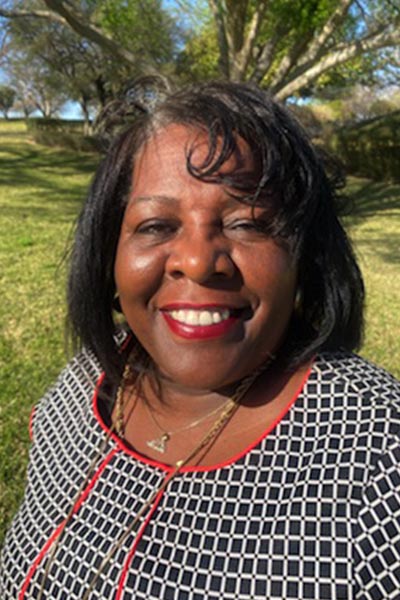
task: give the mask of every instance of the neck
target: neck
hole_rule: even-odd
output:
[[[231,386],[217,390],[192,388],[170,380],[161,376],[154,377],[148,376],[144,378],[140,395],[144,397],[150,406],[154,409],[167,414],[172,414],[176,417],[181,417],[187,419],[196,418],[213,409],[223,405],[234,393],[236,386]]]
[[[171,415],[176,418],[183,418],[188,419],[197,418],[214,409],[221,407],[231,399],[240,396],[240,402],[255,406],[269,400],[267,391],[270,386],[270,373],[267,365],[263,365],[242,379],[215,389],[202,389],[190,387],[171,380],[161,374],[154,372],[149,372],[143,379],[139,393],[151,408],[167,415]],[[276,388],[276,382],[282,379],[274,369],[273,387]],[[243,394],[243,388],[250,392]],[[260,390],[263,391],[260,397]]]

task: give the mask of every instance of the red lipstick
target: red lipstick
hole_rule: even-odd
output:
[[[226,335],[235,325],[239,320],[241,309],[230,310],[225,306],[212,304],[192,305],[175,304],[162,308],[161,313],[167,325],[174,334],[182,338],[196,340],[216,338]],[[171,311],[181,309],[193,309],[197,311],[214,309],[216,311],[220,312],[224,310],[229,310],[229,317],[224,319],[217,323],[213,323],[205,325],[194,325],[182,322],[172,317]]]

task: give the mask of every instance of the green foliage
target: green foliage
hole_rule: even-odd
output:
[[[22,105],[27,98],[34,98],[34,104],[46,116],[53,116],[54,112],[43,112],[43,96],[48,103],[57,94],[62,96],[62,100],[71,99],[79,103],[87,121],[125,86],[128,81],[150,71],[170,71],[180,33],[169,13],[163,9],[161,0],[111,0],[93,1],[77,0],[69,2],[69,8],[75,10],[87,27],[95,26],[119,45],[137,56],[137,62],[129,65],[118,59],[107,49],[87,40],[70,28],[52,20],[29,18],[14,19],[9,21],[9,51],[6,67],[10,74],[10,79],[18,85],[19,96]],[[43,8],[42,3],[35,0],[26,0],[24,8],[38,9]],[[29,114],[28,110],[23,106],[25,114]]]
[[[271,39],[275,30],[282,30],[284,34],[278,45],[278,49],[276,64],[284,56],[290,54],[291,49],[305,47],[319,33],[338,5],[337,0],[283,0],[273,0],[266,24],[263,29],[265,39]],[[382,71],[386,67],[382,58],[384,51],[364,53],[331,69],[300,90],[299,95],[303,97],[324,95],[325,89],[327,95],[356,84],[371,85],[382,77]],[[398,12],[391,3],[380,0],[369,0],[363,3],[353,2],[345,19],[334,31],[328,42],[328,47],[360,39],[361,35],[366,33],[368,27],[376,27],[380,19],[380,26],[398,16]],[[273,75],[274,69],[272,69],[269,78]],[[395,59],[392,52],[391,60]],[[387,58],[386,63],[391,61]]]
[[[144,2],[137,0],[105,0],[95,3],[97,7],[96,18],[101,25],[102,29],[125,47],[138,55],[138,63],[144,57],[150,58],[154,65],[161,66],[171,61],[175,52],[175,44],[179,36],[179,31],[170,15],[163,8],[161,0],[148,0]]]
[[[339,123],[344,120],[344,110],[343,103],[339,98],[321,102],[313,102],[310,108],[316,117],[318,119],[324,123],[334,122]]]
[[[0,87],[0,111],[3,112],[5,118],[7,118],[9,110],[11,109],[14,103],[16,95],[16,91],[12,88],[8,86],[2,85]]]
[[[321,76],[311,85],[303,89],[301,93],[302,97],[312,96],[317,98],[330,100],[336,98],[345,97],[354,85],[373,85],[377,79],[375,75],[378,68],[378,63],[374,54],[369,53],[367,54],[358,56],[354,59],[343,64],[325,73]]]
[[[60,89],[71,98],[78,100],[87,121],[92,111],[101,108],[137,77],[157,73],[188,81],[222,77],[238,81],[250,80],[269,88],[272,94],[282,100],[296,96],[313,96],[348,87],[356,82],[370,85],[378,79],[386,83],[398,79],[398,61],[393,50],[400,39],[396,33],[400,20],[400,13],[392,0],[373,0],[342,2],[335,0],[219,0],[78,0],[50,3],[49,18],[43,19],[42,0],[10,0],[4,4],[12,9],[7,32],[18,41],[18,50],[30,71],[40,63],[47,65],[35,79],[36,87],[40,81],[53,89]],[[21,7],[30,11],[30,18],[16,17]],[[50,74],[61,83],[54,86]],[[23,106],[25,114],[29,114],[30,106]],[[60,15],[69,26],[60,24]],[[22,79],[17,74],[15,81]]]
[[[102,103],[98,96],[102,91],[103,80],[108,78],[109,62],[98,48],[84,40],[70,29],[55,22],[31,19],[12,21],[9,27],[11,38],[9,55],[6,68],[19,91],[20,100],[23,105],[29,99],[40,108],[46,100],[51,102],[55,100],[58,105],[68,98],[78,101],[86,114],[94,102]]]
[[[299,39],[305,35],[308,35],[323,25],[337,4],[336,0],[273,0],[270,4],[268,16],[263,25],[263,34],[269,37],[273,34],[274,28],[279,27],[284,23],[288,31]],[[254,10],[258,4],[257,0],[253,0],[252,5]],[[288,45],[289,40],[282,40],[282,44]]]
[[[269,3],[267,14],[263,20],[257,40],[256,50],[249,64],[248,75],[255,67],[259,49],[279,32],[281,32],[275,51],[275,60],[268,77],[264,82],[267,87],[278,63],[291,47],[309,41],[317,28],[322,26],[326,19],[335,7],[335,0],[315,0],[304,2],[304,0],[274,0]],[[189,36],[184,49],[179,58],[178,65],[178,73],[182,74],[186,68],[186,77],[194,80],[215,78],[220,74],[218,70],[219,52],[216,28],[210,12],[204,14],[201,28],[197,28],[193,34]],[[248,34],[249,24],[259,4],[259,0],[251,0],[248,5],[244,30]]]
[[[332,149],[343,161],[348,172],[352,174],[372,178],[377,180],[394,181],[400,181],[400,110],[396,112],[358,124],[341,128],[331,137],[330,144]]]
[[[82,130],[83,124],[82,120],[68,120],[57,118],[32,118],[26,121],[27,129],[30,133],[34,133],[38,131],[46,130],[55,131],[64,131],[81,132]]]
[[[210,9],[207,18],[203,16],[202,24],[188,39],[179,64],[180,72],[193,79],[214,77],[217,72],[220,76],[238,81],[251,80],[269,88],[273,94],[282,99],[298,96],[309,97],[347,87],[357,82],[364,85],[382,81],[383,75],[396,61],[394,53],[388,52],[388,46],[392,51],[396,44],[392,34],[400,15],[392,3],[381,0],[368,0],[362,3],[352,1],[349,6],[334,0],[271,0],[265,3],[258,0],[209,0]],[[192,6],[197,4],[194,0],[188,3]]]
[[[213,24],[209,22],[199,33],[191,35],[186,44],[184,50],[177,56],[176,69],[177,73],[182,80],[199,81],[214,79],[218,78],[219,74],[219,52],[216,32]]]
[[[305,49],[317,31],[321,28],[337,5],[336,0],[274,0],[269,6],[267,15],[263,22],[259,37],[259,45],[265,44],[273,38],[277,31],[281,34],[277,42],[275,52],[275,58],[264,83],[267,87],[274,74],[281,60],[295,50]],[[257,0],[253,2],[253,8],[258,4]]]
[[[39,58],[37,56],[23,53],[16,53],[9,57],[7,68],[9,78],[17,91],[17,99],[23,110],[26,116],[34,110],[39,110],[46,118],[56,114],[67,98],[65,91],[65,87],[59,72],[52,69]]]
[[[322,125],[321,121],[312,107],[305,105],[290,104],[289,107],[292,113],[294,113],[297,118],[306,129],[309,135],[313,138],[319,137],[321,135]]]

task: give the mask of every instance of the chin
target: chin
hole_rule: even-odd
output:
[[[233,384],[252,372],[256,369],[258,365],[250,366],[245,369],[240,369],[237,365],[233,366],[225,363],[218,368],[216,364],[208,365],[203,361],[199,360],[197,364],[201,366],[195,368],[185,369],[183,364],[179,370],[173,369],[166,369],[160,372],[161,378],[174,385],[194,391],[209,390],[217,390]]]

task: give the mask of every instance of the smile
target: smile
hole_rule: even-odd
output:
[[[205,306],[197,308],[189,307],[167,307],[162,310],[161,313],[170,330],[179,337],[187,339],[197,340],[221,337],[229,333],[233,327],[237,324],[243,313],[243,309],[233,309],[225,307],[219,307],[211,306],[206,308]]]
[[[210,310],[200,309],[202,310],[187,309],[171,310],[169,313],[172,319],[181,323],[193,326],[207,326],[220,323],[229,319],[230,315],[230,310],[228,309],[217,310],[217,309]]]

